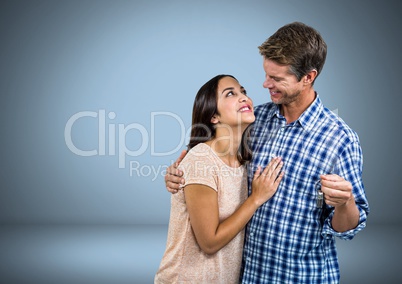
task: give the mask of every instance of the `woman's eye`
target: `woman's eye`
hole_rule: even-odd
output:
[[[247,91],[245,90],[243,90],[242,93],[247,96]]]
[[[231,91],[227,93],[227,96],[233,96],[235,94]]]

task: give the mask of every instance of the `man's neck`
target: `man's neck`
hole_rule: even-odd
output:
[[[297,100],[288,104],[283,104],[279,106],[280,108],[280,113],[285,117],[286,121],[287,124],[291,123],[297,120],[301,115],[314,101],[316,97],[316,94],[313,88],[311,88],[308,93],[300,96],[300,99]]]

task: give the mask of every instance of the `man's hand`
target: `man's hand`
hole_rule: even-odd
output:
[[[183,172],[177,169],[180,163],[187,153],[187,151],[183,150],[180,155],[178,159],[173,164],[168,167],[166,172],[165,179],[165,184],[168,191],[173,194],[178,192],[181,188],[180,188],[185,182],[183,178],[182,179],[183,173]]]
[[[354,198],[352,191],[352,187],[351,183],[347,181],[338,175],[331,174],[329,175],[321,175],[321,189],[324,194],[324,199],[327,205],[333,206],[335,208],[334,215],[331,222],[332,227],[335,231],[340,232],[345,232],[354,228],[358,225],[359,221],[359,211]]]
[[[335,208],[341,206],[346,205],[349,201],[353,201],[354,199],[352,192],[352,187],[351,183],[347,181],[343,178],[337,175],[333,174],[319,176],[321,177],[321,189],[324,195],[325,204],[335,207]]]

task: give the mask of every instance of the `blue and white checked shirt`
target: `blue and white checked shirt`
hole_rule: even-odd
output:
[[[272,103],[263,104],[255,108],[256,121],[253,125],[252,136],[249,144],[253,152],[253,159],[249,167],[249,187],[251,187],[251,180],[258,165],[265,167],[273,157],[280,156],[284,162],[285,174],[275,195],[257,210],[247,227],[243,258],[241,283],[339,283],[340,276],[335,241],[335,237],[347,240],[351,239],[365,227],[369,207],[361,177],[363,164],[361,147],[356,133],[340,118],[323,106],[317,93],[315,100],[296,122],[286,124],[285,118],[280,114],[278,106]],[[355,229],[342,233],[335,232],[330,225],[334,209],[324,204],[323,208],[317,208],[317,192],[320,187],[320,174],[335,173],[351,182],[353,188],[353,194],[360,213],[359,225]]]

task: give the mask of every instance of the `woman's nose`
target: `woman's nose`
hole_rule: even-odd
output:
[[[249,100],[248,96],[247,96],[243,94],[239,99],[240,102],[244,102]]]

